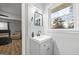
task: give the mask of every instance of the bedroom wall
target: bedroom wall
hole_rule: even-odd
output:
[[[6,17],[0,16],[0,18],[8,19],[13,20],[21,20],[21,18],[19,16],[11,14],[7,12],[4,12],[0,10],[1,15],[2,14],[7,15],[10,17]]]
[[[2,19],[0,19],[0,21],[6,22],[10,22],[10,26],[11,34],[15,34],[13,33],[21,31],[21,21],[17,21],[16,19],[16,21],[14,20]]]
[[[21,30],[21,22],[19,21],[20,22],[16,21],[14,21],[10,23],[10,26],[11,34],[15,34],[15,32],[20,32]]]

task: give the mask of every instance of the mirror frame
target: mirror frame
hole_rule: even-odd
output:
[[[34,15],[34,25],[37,26],[43,26],[43,15],[41,13],[37,12],[35,12]],[[36,16],[38,14],[40,18],[41,16],[40,21],[39,23],[41,23],[36,25],[36,19],[37,17]]]

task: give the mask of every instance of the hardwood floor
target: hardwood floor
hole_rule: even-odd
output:
[[[0,54],[3,55],[21,55],[22,53],[22,46],[21,42],[23,42],[19,39],[17,40],[12,40],[12,43],[11,43],[7,45],[0,46]]]

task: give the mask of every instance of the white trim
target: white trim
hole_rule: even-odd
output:
[[[22,55],[25,55],[25,38],[26,40],[25,35],[25,19],[26,21],[25,16],[25,4],[23,2],[21,6],[22,6]]]
[[[30,48],[29,43],[30,45],[29,32],[29,28],[28,24],[29,26],[28,15],[28,3],[22,3],[22,54],[25,55],[29,55],[30,53]]]
[[[50,33],[54,33],[52,32],[57,33],[79,33],[79,30],[71,29],[48,29],[47,32]]]

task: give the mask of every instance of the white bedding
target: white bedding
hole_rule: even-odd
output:
[[[1,33],[0,36],[1,37],[8,37],[9,36],[6,32],[5,34]]]

